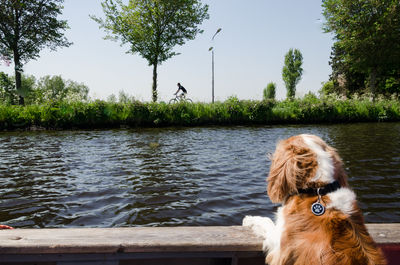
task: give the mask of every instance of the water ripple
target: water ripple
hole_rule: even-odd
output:
[[[123,130],[29,132],[4,132],[0,134],[0,222],[19,227],[109,227],[132,226],[219,225],[238,225],[246,214],[272,216],[277,206],[270,202],[265,191],[265,180],[270,164],[266,154],[274,151],[276,143],[281,139],[300,133],[312,133],[321,136],[337,149],[342,157],[349,175],[349,181],[357,194],[367,222],[400,222],[399,206],[400,190],[400,123],[384,123],[380,124],[365,124],[309,126],[176,128]]]

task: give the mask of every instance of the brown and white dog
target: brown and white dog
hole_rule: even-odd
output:
[[[279,142],[272,159],[269,175],[267,179],[268,183],[267,191],[272,203],[283,203],[277,212],[275,223],[266,217],[246,216],[243,221],[243,225],[251,227],[254,232],[265,239],[263,243],[263,250],[267,253],[266,262],[270,265],[284,265],[289,264],[308,265],[319,264],[328,265],[355,264],[359,265],[386,264],[382,253],[370,236],[365,226],[362,213],[357,204],[355,193],[349,188],[341,159],[335,149],[326,144],[321,138],[313,135],[301,134]]]

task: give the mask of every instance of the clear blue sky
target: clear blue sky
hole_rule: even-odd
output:
[[[210,19],[205,21],[200,27],[205,31],[194,40],[175,48],[182,54],[168,60],[159,66],[158,87],[160,100],[168,100],[176,90],[176,83],[180,82],[188,89],[189,97],[197,101],[211,102],[211,54],[208,50],[210,46],[215,46],[215,100],[224,100],[233,95],[243,99],[261,99],[263,88],[270,82],[277,83],[277,98],[285,98],[286,92],[281,73],[285,54],[290,48],[299,48],[303,55],[303,77],[297,87],[297,95],[302,96],[309,91],[316,92],[321,88],[321,82],[328,80],[331,69],[328,63],[333,40],[330,34],[323,33],[321,21],[323,21],[321,1],[313,0],[302,1],[294,0],[282,0],[278,1],[268,0],[204,0],[209,6]],[[90,88],[90,97],[104,99],[113,94],[118,95],[120,90],[140,100],[151,101],[152,69],[140,55],[125,54],[129,46],[120,46],[120,43],[102,39],[106,35],[88,15],[103,16],[100,1],[94,0],[79,1],[75,0],[65,0],[64,5],[63,18],[68,20],[70,28],[66,33],[67,38],[75,44],[68,48],[59,48],[55,53],[44,49],[36,61],[31,61],[24,66],[25,73],[38,78],[47,75],[62,75],[63,78],[85,83]],[[12,73],[13,65],[8,67],[0,63],[0,71]],[[211,43],[211,38],[218,28],[223,29]]]

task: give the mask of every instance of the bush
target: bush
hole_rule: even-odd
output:
[[[270,82],[265,89],[264,87],[263,95],[263,99],[266,100],[275,100],[276,92],[276,84],[272,82]]]
[[[9,105],[17,104],[19,99],[17,93],[14,80],[4,72],[0,72],[0,101],[4,104],[11,104]]]
[[[319,91],[321,97],[323,97],[327,96],[336,92],[335,90],[334,83],[331,79],[330,81],[324,82],[322,83],[322,87]]]
[[[87,101],[88,99],[89,88],[85,84],[76,82],[71,80],[65,80],[60,76],[47,76],[43,77],[38,80],[33,76],[23,75],[21,77],[21,89],[18,93],[15,87],[15,78],[0,71],[0,103],[14,105],[19,103],[19,95],[23,96],[27,105],[34,104],[45,104],[49,102],[59,102],[68,101],[72,102],[77,101]]]
[[[378,98],[374,101],[367,97],[344,99],[339,99],[335,97],[318,98],[310,92],[304,98],[279,101],[271,100],[256,101],[246,100],[240,100],[236,97],[231,97],[224,102],[208,103],[180,103],[176,104],[156,103],[143,103],[132,99],[121,102],[108,102],[99,100],[88,102],[56,102],[37,105],[30,105],[24,106],[0,104],[0,129],[6,130],[19,129],[28,129],[32,127],[41,127],[49,129],[91,128],[108,128],[124,126],[136,127],[141,126],[153,127],[168,126],[230,125],[271,124],[342,122],[389,121],[400,121],[400,103],[397,98],[390,99]]]

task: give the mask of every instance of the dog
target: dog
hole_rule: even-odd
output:
[[[290,264],[303,265],[321,264],[326,265],[382,265],[386,264],[385,258],[369,234],[365,226],[362,213],[357,204],[355,193],[349,187],[342,161],[336,150],[327,144],[318,136],[306,134],[301,134],[279,142],[271,159],[271,165],[268,178],[267,192],[271,202],[283,204],[277,211],[275,224],[269,217],[247,216],[243,219],[243,225],[251,228],[254,233],[264,238],[263,245],[263,250],[266,254],[266,262],[270,265],[286,265]]]

